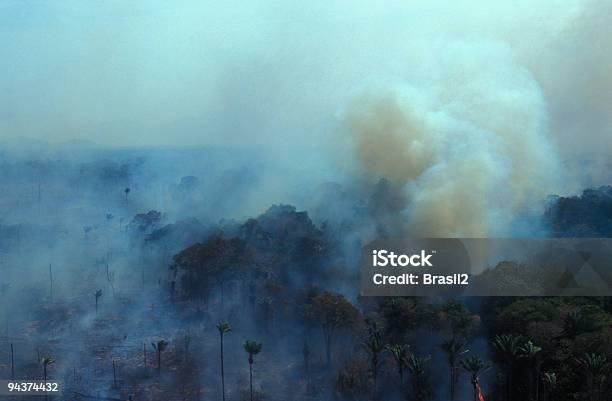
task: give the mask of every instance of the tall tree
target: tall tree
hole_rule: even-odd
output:
[[[249,367],[250,391],[250,401],[253,401],[253,371],[254,355],[256,355],[260,352],[262,348],[262,344],[255,341],[248,340],[243,345],[244,349],[249,355],[248,359]]]
[[[325,346],[326,362],[329,367],[331,360],[332,344],[335,336],[340,329],[349,327],[357,320],[359,313],[357,309],[341,294],[334,294],[326,291],[318,295],[313,298],[312,306],[315,319],[320,323],[323,333]]]
[[[403,387],[403,381],[404,371],[407,366],[407,362],[410,355],[410,346],[406,344],[393,344],[386,347],[391,354],[397,366],[400,380],[400,387]]]
[[[153,348],[156,352],[157,353],[158,371],[161,371],[161,356],[163,352],[164,351],[165,351],[169,343],[162,339],[163,340],[160,340],[156,343],[151,343],[151,344]]]
[[[98,302],[102,295],[102,291],[103,290],[99,289],[95,292],[95,305],[96,315],[98,311]]]
[[[538,355],[542,349],[541,347],[534,345],[531,341],[527,341],[525,344],[520,347],[520,351],[523,357],[527,359],[529,363],[528,382],[529,380],[528,389],[528,395],[530,399],[536,398],[534,399],[539,400],[539,366]],[[535,377],[535,390],[534,387],[534,375]]]
[[[606,377],[607,359],[604,355],[600,355],[593,353],[588,353],[580,358],[576,358],[576,361],[581,369],[584,371],[587,377],[587,383],[589,394],[589,398],[593,401],[599,401],[601,394],[601,389]]]
[[[50,356],[46,356],[41,359],[41,363],[43,366],[43,379],[46,383],[48,377],[47,372],[48,366],[56,362]],[[45,392],[45,401],[48,399],[48,396]]]
[[[219,321],[216,327],[220,335],[220,351],[221,371],[222,393],[222,400],[225,401],[225,395],[224,372],[224,335],[232,330],[229,322]]]
[[[408,360],[408,368],[411,374],[412,374],[413,384],[414,400],[419,401],[426,399],[425,367],[431,358],[429,356],[425,357],[418,357],[412,354]]]
[[[11,356],[11,379],[14,379],[15,377],[14,358],[14,347],[12,343],[10,344]]]
[[[47,379],[47,367],[52,364],[56,361],[49,356],[46,356],[41,359],[41,363],[43,366],[43,380],[46,381]]]
[[[519,335],[509,334],[504,334],[500,335],[496,335],[493,340],[492,344],[499,354],[506,369],[506,400],[511,401],[513,398],[512,384],[513,376],[513,371],[517,360],[522,357],[520,347],[522,339]]]
[[[375,322],[371,321],[368,328],[368,335],[362,345],[366,350],[369,356],[370,364],[370,368],[373,380],[372,398],[376,401],[377,395],[377,384],[379,361],[379,354],[385,349],[385,345],[382,339],[382,336]]]
[[[460,364],[467,372],[471,374],[471,383],[473,387],[474,391],[474,401],[484,401],[484,395],[480,386],[480,375],[484,372],[489,369],[489,365],[485,362],[477,355],[474,355],[465,359],[461,360]]]
[[[470,351],[465,348],[465,341],[461,340],[456,337],[452,337],[442,343],[440,347],[447,357],[447,361],[449,365],[450,375],[450,401],[454,401],[455,397],[456,388],[459,376],[458,367],[457,365],[459,357]]]
[[[554,400],[555,392],[558,386],[558,380],[557,376],[555,372],[544,372],[542,376],[542,380],[547,397],[546,396],[546,401]]]

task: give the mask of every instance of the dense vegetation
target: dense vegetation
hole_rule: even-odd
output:
[[[612,351],[612,303],[606,298],[486,298],[453,300],[410,298],[357,298],[351,301],[331,288],[345,285],[348,289],[353,278],[345,268],[321,269],[320,266],[333,266],[334,259],[324,240],[325,233],[315,228],[305,214],[286,206],[276,206],[260,217],[230,230],[231,234],[216,233],[205,241],[185,249],[174,257],[173,277],[178,277],[180,297],[185,300],[209,296],[216,289],[221,295],[221,309],[226,286],[232,282],[234,296],[246,301],[250,312],[246,315],[234,314],[237,323],[244,319],[255,321],[264,338],[273,343],[284,337],[303,337],[304,349],[302,363],[307,387],[303,391],[314,396],[325,396],[326,391],[342,399],[408,399],[421,400],[441,398],[464,399],[467,387],[472,386],[476,398],[481,390],[487,399],[500,400],[602,400],[610,390],[608,364]],[[296,275],[287,274],[287,266],[294,266]]]
[[[532,298],[371,298],[359,296],[357,260],[366,226],[370,237],[397,234],[398,196],[386,179],[363,190],[361,198],[333,183],[322,189],[320,204],[308,213],[287,205],[274,205],[258,217],[210,223],[218,206],[203,201],[202,181],[189,175],[169,187],[172,213],[146,207],[152,195],[149,179],[133,163],[90,163],[73,169],[52,164],[27,166],[45,177],[43,183],[19,187],[22,166],[6,165],[4,179],[15,183],[17,199],[3,198],[4,208],[14,215],[25,209],[22,223],[0,223],[2,330],[0,337],[0,377],[62,379],[67,400],[157,400],[438,400],[553,401],[602,401],[611,399],[612,303],[609,298],[584,297]],[[552,199],[544,219],[555,236],[606,236],[611,233],[610,188],[585,191],[581,197]],[[57,211],[68,199],[81,207],[73,222]],[[241,198],[243,187],[235,187],[232,198]],[[498,266],[498,273],[515,266],[508,263]],[[24,271],[33,282],[23,282]]]

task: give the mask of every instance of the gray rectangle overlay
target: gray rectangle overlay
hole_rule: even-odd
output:
[[[361,261],[361,295],[368,296],[612,296],[612,238],[561,238],[557,239],[541,238],[520,238],[510,239],[482,238],[453,239],[447,238],[413,239],[397,239],[379,240],[364,246]]]

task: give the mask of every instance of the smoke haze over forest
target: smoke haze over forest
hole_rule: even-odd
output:
[[[608,179],[604,163],[612,146],[609,120],[611,59],[604,38],[611,6],[605,1],[487,2],[387,2],[373,7],[367,2],[339,2],[293,6],[280,1],[251,4],[195,2],[131,4],[108,2],[94,4],[9,1],[2,4],[2,43],[0,49],[4,66],[0,131],[5,148],[40,149],[45,153],[58,144],[111,147],[208,146],[255,151],[279,166],[291,166],[295,160],[303,160],[302,171],[316,181],[341,180],[347,176],[369,179],[388,178],[405,191],[413,207],[404,213],[421,234],[501,234],[517,213],[551,193],[575,194],[586,186],[599,185]],[[460,215],[445,199],[455,198],[473,207]],[[277,183],[277,192],[288,193],[286,183]],[[443,210],[448,211],[442,222],[432,222]],[[273,170],[266,183],[279,179]]]
[[[446,340],[493,365],[481,380],[488,401],[524,401],[571,393],[574,400],[612,393],[609,369],[591,376],[605,383],[595,389],[575,365],[591,355],[612,359],[612,304],[608,298],[512,299],[367,298],[357,294],[361,246],[379,238],[407,237],[612,237],[612,44],[612,2],[603,0],[427,1],[238,2],[180,1],[104,2],[4,0],[0,6],[0,376],[40,377],[42,356],[52,378],[64,380],[77,401],[107,396],[111,400],[197,400],[246,401],[250,366],[242,345],[247,338],[264,342],[261,354],[255,354],[255,399],[322,401],[388,400],[448,400],[456,385],[456,401],[474,400],[467,367],[449,379],[448,353],[440,348]],[[491,281],[503,285],[530,265],[503,260],[486,271]],[[217,321],[232,324],[226,335],[227,389],[219,384]],[[537,359],[509,359],[497,340],[523,347],[541,346]],[[543,372],[555,373],[556,387],[532,388]],[[401,359],[382,345],[411,346]]]

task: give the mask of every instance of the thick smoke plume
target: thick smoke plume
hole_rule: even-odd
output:
[[[536,204],[541,204],[546,195],[557,191],[562,174],[557,154],[549,138],[545,100],[538,84],[528,70],[516,62],[509,46],[496,42],[474,41],[449,44],[432,49],[435,55],[419,65],[418,79],[407,79],[379,85],[376,89],[368,90],[351,103],[344,115],[352,137],[355,153],[362,171],[373,178],[385,177],[406,194],[407,202],[403,214],[409,233],[423,235],[450,235],[481,236],[510,233],[517,214]]]

